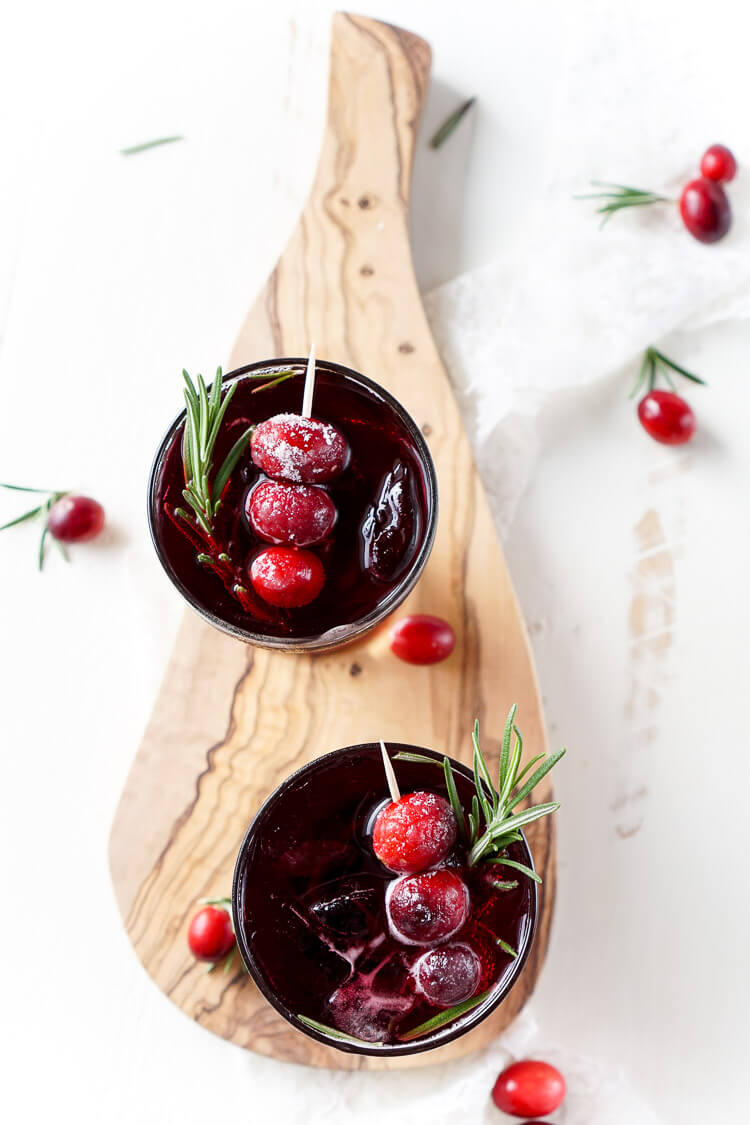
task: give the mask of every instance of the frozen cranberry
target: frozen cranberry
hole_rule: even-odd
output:
[[[250,580],[255,592],[269,604],[284,608],[295,608],[309,604],[319,595],[325,582],[325,571],[319,558],[310,551],[279,547],[270,547],[260,552],[253,560],[250,566]]]
[[[724,190],[720,184],[710,179],[699,178],[691,181],[684,188],[680,198],[680,211],[684,224],[690,233],[698,240],[705,243],[712,243],[722,238],[728,231],[731,225],[731,211],[728,199]]]
[[[395,655],[406,662],[418,665],[425,665],[439,662],[451,655],[455,645],[455,634],[453,628],[440,617],[422,614],[414,614],[404,618],[395,625],[391,632],[391,649]]]
[[[419,988],[429,1002],[440,1007],[448,1007],[463,1002],[474,995],[479,985],[481,974],[481,963],[475,952],[466,944],[453,944],[429,950],[418,959],[413,970]]]
[[[295,483],[320,484],[330,482],[345,469],[350,459],[349,445],[343,435],[329,423],[295,414],[279,414],[258,425],[254,431],[251,443],[251,456],[254,464],[270,477]]]
[[[730,182],[737,173],[737,165],[734,155],[726,146],[719,144],[714,144],[707,149],[702,158],[700,168],[701,174],[708,179],[720,182]]]
[[[215,962],[224,957],[234,945],[235,938],[230,917],[226,910],[212,905],[207,905],[197,912],[190,924],[188,931],[188,944],[193,956],[200,960]]]
[[[562,1103],[566,1090],[564,1078],[557,1069],[544,1062],[532,1060],[525,1060],[513,1064],[500,1073],[494,1085],[492,1095],[494,1103],[502,1112],[519,1117],[527,1117],[544,1116],[554,1111]]]
[[[456,817],[447,801],[432,792],[418,791],[401,797],[398,801],[389,803],[378,815],[373,829],[373,848],[376,855],[384,865],[394,871],[413,874],[433,866],[445,858],[455,843],[457,832]]]
[[[98,502],[88,497],[68,494],[56,501],[50,509],[47,520],[47,527],[51,535],[59,541],[67,543],[87,541],[97,536],[103,528],[105,520],[104,510]]]
[[[679,396],[672,392],[655,390],[648,393],[638,404],[638,417],[643,427],[652,438],[660,443],[672,445],[684,444],[692,438],[696,427],[695,415],[690,406]]]
[[[421,945],[431,945],[448,940],[463,926],[469,915],[470,902],[468,889],[459,875],[454,871],[446,868],[415,875],[404,876],[390,884],[386,892],[386,909],[391,930],[396,938],[408,944]]]
[[[246,502],[246,512],[250,525],[259,536],[269,542],[304,547],[313,545],[322,541],[331,533],[337,518],[336,508],[330,496],[322,489],[314,486],[292,485],[274,481],[261,481],[248,495]]]

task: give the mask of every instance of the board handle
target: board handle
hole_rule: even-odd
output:
[[[324,179],[326,188],[331,191],[331,172],[337,167],[355,167],[363,185],[361,191],[348,191],[348,205],[366,211],[382,204],[398,204],[406,213],[416,137],[429,83],[431,50],[427,42],[409,31],[359,15],[339,11],[332,19],[327,127],[316,182]]]

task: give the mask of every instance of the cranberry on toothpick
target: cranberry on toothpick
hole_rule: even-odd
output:
[[[429,1002],[441,1007],[446,1007],[466,1001],[475,994],[480,983],[482,967],[479,957],[468,945],[461,943],[439,946],[424,953],[417,961],[412,970],[418,988]]]
[[[300,547],[307,547],[320,543],[331,534],[337,518],[336,508],[330,496],[320,486],[292,485],[281,482],[266,480],[257,484],[249,493],[246,502],[246,514],[251,527],[259,537],[271,543]]]
[[[326,577],[323,565],[317,555],[308,550],[296,550],[287,547],[275,546],[263,550],[253,558],[249,568],[250,582],[256,594],[271,605],[283,608],[297,608],[307,605],[315,599],[322,590]]]
[[[461,929],[469,916],[470,900],[468,888],[462,878],[450,868],[441,868],[414,875],[403,876],[390,884],[386,892],[386,911],[390,928],[395,937],[406,944],[425,946],[437,944],[446,941]]]
[[[733,153],[725,146],[721,144],[714,144],[707,149],[702,158],[700,168],[701,174],[708,179],[724,183],[732,181],[737,173],[737,164]]]

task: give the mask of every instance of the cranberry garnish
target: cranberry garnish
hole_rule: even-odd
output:
[[[94,539],[104,527],[105,515],[103,507],[95,500],[85,496],[67,494],[55,502],[50,509],[47,520],[47,528],[54,538],[65,543],[81,542]]]
[[[419,988],[430,1003],[442,1007],[449,1007],[467,1000],[475,994],[481,978],[481,963],[475,952],[466,944],[453,944],[429,950],[418,959],[413,970]]]
[[[230,916],[226,910],[212,905],[207,905],[197,912],[190,924],[188,931],[188,944],[193,956],[200,960],[214,962],[221,959],[232,949],[235,939]]]
[[[700,167],[701,174],[708,179],[720,182],[730,182],[737,173],[737,164],[734,155],[726,146],[719,144],[714,144],[707,149],[703,156]]]
[[[566,1090],[564,1078],[558,1070],[545,1062],[530,1060],[525,1060],[513,1064],[500,1073],[493,1087],[492,1096],[494,1103],[502,1112],[519,1117],[533,1117],[544,1116],[554,1111],[562,1103]]]
[[[330,496],[320,487],[301,485],[292,485],[274,481],[262,481],[247,495],[246,512],[250,525],[259,536],[269,542],[305,547],[321,542],[331,533],[337,518],[336,508]]]
[[[251,454],[254,464],[270,477],[295,483],[320,484],[330,482],[347,467],[350,457],[350,448],[344,436],[330,424],[311,418],[293,414],[279,414],[258,425],[254,431],[251,443]]]
[[[685,400],[673,392],[655,390],[648,393],[638,404],[638,417],[643,427],[653,439],[663,444],[674,445],[684,444],[691,439],[695,431],[696,425],[694,412]]]
[[[455,634],[453,628],[440,617],[422,614],[414,614],[404,618],[395,625],[391,632],[391,649],[395,655],[406,662],[418,665],[424,665],[436,663],[446,659],[453,651],[455,644]]]
[[[249,569],[250,581],[256,593],[269,604],[284,608],[296,608],[309,604],[319,595],[325,582],[325,571],[319,558],[310,551],[277,546],[264,549],[253,559]]]
[[[398,460],[391,471],[384,477],[377,500],[366,512],[360,530],[360,551],[363,570],[379,581],[390,581],[397,576],[407,560],[405,556],[414,534],[414,514],[415,510],[410,469],[403,461]]]
[[[689,182],[682,191],[679,204],[681,216],[688,231],[698,240],[705,243],[712,243],[722,238],[729,230],[731,223],[731,211],[728,199],[724,190],[720,184],[710,179],[698,178]]]
[[[438,795],[430,792],[418,791],[401,797],[383,808],[376,819],[373,832],[373,848],[376,855],[385,866],[394,871],[411,874],[417,873],[435,865],[445,858],[455,843],[457,832],[456,817],[448,802]]]
[[[460,876],[450,869],[444,868],[415,875],[404,876],[390,884],[386,892],[386,909],[391,930],[396,938],[408,944],[421,945],[431,945],[448,940],[463,926],[469,915],[470,902],[468,889]]]

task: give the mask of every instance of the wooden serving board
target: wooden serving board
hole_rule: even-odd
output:
[[[453,623],[458,640],[450,660],[427,668],[405,665],[389,652],[386,627],[352,647],[325,656],[295,656],[251,648],[215,630],[189,611],[184,620],[150,721],[117,810],[110,841],[111,874],[125,926],[139,958],[160,989],[191,1018],[234,1043],[280,1059],[346,1069],[430,1064],[460,1056],[487,1043],[514,1018],[532,991],[546,952],[555,885],[554,844],[550,819],[534,824],[527,835],[544,881],[535,947],[518,983],[499,1009],[473,1032],[433,1052],[388,1062],[335,1051],[294,1030],[266,1003],[243,971],[207,974],[186,949],[186,927],[199,899],[229,894],[235,857],[244,831],[260,803],[281,780],[310,759],[338,747],[381,738],[427,746],[469,762],[471,724],[479,717],[484,748],[495,755],[508,708],[515,700],[529,755],[545,750],[544,726],[527,637],[459,412],[425,320],[412,268],[407,227],[410,169],[430,68],[430,47],[419,37],[383,23],[340,12],[333,19],[328,119],[317,176],[296,230],[242,328],[229,366],[266,358],[305,354],[314,339],[318,356],[351,366],[380,382],[406,406],[427,437],[438,472],[440,513],[434,551],[416,589],[398,613],[435,612]],[[534,798],[550,798],[546,780]]]

